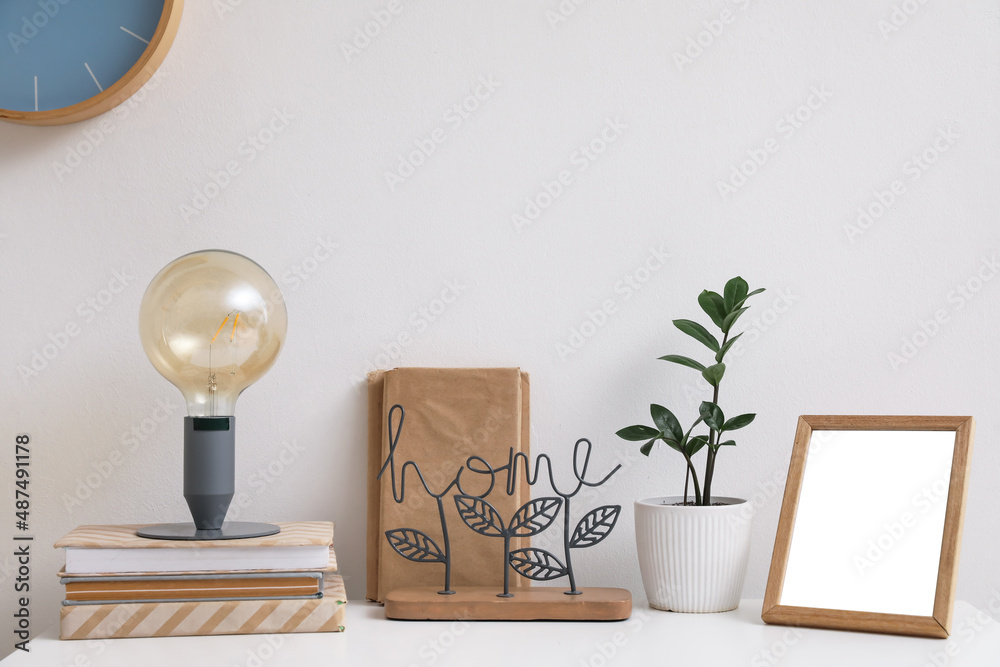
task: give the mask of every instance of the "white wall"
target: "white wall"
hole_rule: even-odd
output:
[[[629,507],[633,499],[679,491],[683,472],[677,457],[661,450],[645,461],[613,431],[646,418],[649,402],[660,402],[691,418],[699,401],[684,392],[694,374],[654,359],[664,354],[698,352],[669,320],[700,315],[695,296],[738,273],[767,289],[744,322],[757,335],[731,363],[722,394],[725,409],[760,413],[757,421],[719,461],[716,492],[755,498],[759,513],[745,595],[762,596],[780,501],[780,478],[787,466],[797,414],[806,413],[973,414],[979,422],[957,596],[983,606],[1000,588],[996,559],[997,387],[1000,280],[978,280],[997,271],[999,33],[996,3],[971,1],[584,3],[555,23],[556,2],[405,2],[378,35],[348,58],[343,49],[387,4],[244,2],[220,16],[217,3],[189,2],[176,42],[156,84],[119,112],[73,126],[34,129],[0,123],[0,259],[4,465],[10,497],[13,435],[28,431],[34,440],[31,530],[36,535],[32,598],[37,629],[57,620],[59,554],[48,545],[77,523],[182,521],[180,396],[146,361],[137,338],[137,307],[149,278],[176,255],[204,247],[224,247],[252,256],[272,272],[288,297],[289,344],[271,373],[240,400],[239,481],[253,503],[240,516],[267,520],[330,519],[337,521],[337,548],[352,597],[363,595],[365,397],[357,378],[393,351],[386,365],[518,365],[532,372],[534,449],[564,456],[579,436],[596,442],[595,469],[625,461],[605,499],[626,505],[626,519],[608,543],[579,557],[580,581],[641,590]],[[80,329],[36,377],[22,378],[18,370],[71,323]],[[385,174],[432,135],[444,140],[413,174],[390,187]],[[536,220],[519,228],[511,219],[565,170],[566,186]],[[896,179],[902,182],[891,208],[859,235],[844,231]],[[731,170],[765,145],[775,150],[735,193],[719,193]],[[559,350],[607,299],[616,311],[569,355]],[[461,296],[426,326],[419,315],[453,282]],[[676,60],[708,22],[719,34],[685,65]],[[293,442],[296,460],[267,482],[257,473],[278,457]],[[232,161],[240,172],[216,194],[209,179]],[[913,358],[894,365],[889,358],[914,336],[922,345]],[[483,99],[466,119],[448,111],[478,90]],[[914,13],[891,33],[879,27],[904,5]],[[592,161],[578,151],[604,134],[611,140]],[[937,313],[945,319],[928,342],[919,331]],[[216,196],[192,214],[183,211],[205,189]],[[914,172],[912,160],[926,151],[936,162]],[[274,141],[256,151],[246,142],[261,133]],[[2,597],[5,618],[14,598],[7,579]],[[145,428],[144,443],[131,448],[129,433]],[[2,522],[1,540],[13,533],[11,511]],[[795,127],[782,120],[798,111],[809,118]]]

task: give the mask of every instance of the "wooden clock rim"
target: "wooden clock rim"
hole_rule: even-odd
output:
[[[133,66],[114,84],[98,94],[71,106],[43,111],[17,111],[0,109],[0,119],[10,122],[28,125],[45,126],[68,124],[88,119],[109,111],[125,101],[145,85],[162,63],[170,49],[178,28],[183,8],[183,0],[164,0],[164,8],[155,32],[147,47]]]

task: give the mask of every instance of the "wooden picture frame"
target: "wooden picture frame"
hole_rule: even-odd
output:
[[[825,416],[808,415],[799,417],[786,483],[761,616],[765,623],[943,638],[948,637],[951,629],[958,564],[975,422],[971,416]],[[846,431],[955,431],[955,442],[944,516],[944,532],[941,545],[932,615],[925,616],[780,605],[808,452],[813,434],[817,430]]]

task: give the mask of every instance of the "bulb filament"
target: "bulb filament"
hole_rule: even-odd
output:
[[[207,384],[207,388],[209,395],[207,409],[208,416],[216,416],[217,387],[215,370],[213,365],[212,356],[214,343],[231,317],[233,318],[233,322],[232,329],[229,341],[231,345],[232,353],[232,358],[230,370],[230,375],[236,375],[236,354],[235,335],[241,312],[234,309],[223,320],[209,344],[209,372]]]
[[[230,342],[233,342],[235,336],[236,330],[240,315],[240,311],[235,309],[228,314],[220,325],[210,342],[214,343],[216,339],[228,321],[230,317],[234,317],[234,321],[232,331],[230,338]]]

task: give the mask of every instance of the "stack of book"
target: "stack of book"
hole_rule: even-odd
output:
[[[234,540],[200,541],[151,540],[136,536],[137,525],[79,526],[54,545],[65,550],[66,566],[59,574],[66,591],[60,618],[60,639],[85,639],[343,631],[346,597],[342,578],[338,575],[333,543],[333,524],[328,522],[299,522],[279,524],[280,533],[265,537]]]

